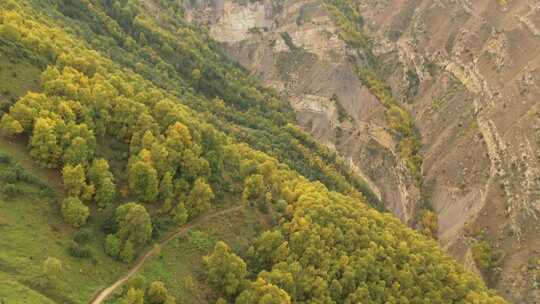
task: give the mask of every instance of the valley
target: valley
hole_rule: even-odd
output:
[[[0,235],[0,303],[106,303],[110,304],[247,303],[535,303],[538,299],[540,259],[537,218],[540,206],[539,122],[536,83],[536,55],[508,42],[517,37],[531,49],[540,41],[535,33],[537,5],[518,1],[365,1],[361,0],[293,1],[59,0],[0,1]]]

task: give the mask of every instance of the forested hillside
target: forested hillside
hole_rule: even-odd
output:
[[[389,214],[381,213],[378,198],[335,154],[320,146],[294,124],[294,116],[287,102],[224,58],[204,30],[184,23],[183,8],[175,1],[160,1],[163,8],[158,17],[148,15],[138,1],[60,0],[5,0],[0,3],[1,100],[3,113],[0,124],[2,196],[0,200],[0,228],[6,237],[0,240],[0,300],[9,303],[84,303],[137,265],[137,258],[152,248],[155,254],[144,268],[108,299],[112,303],[468,303],[505,303],[485,287],[479,278],[467,272],[439,249],[435,242],[411,230]]]

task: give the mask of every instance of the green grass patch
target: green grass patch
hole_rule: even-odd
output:
[[[95,215],[86,228],[93,236],[85,245],[91,253],[91,258],[76,258],[71,256],[68,250],[77,231],[64,224],[59,213],[58,202],[62,195],[57,191],[58,186],[48,170],[41,169],[29,159],[28,154],[20,151],[18,144],[8,145],[4,142],[0,142],[0,152],[2,161],[0,165],[1,192],[0,201],[0,252],[0,280],[7,284],[0,284],[0,299],[4,298],[9,303],[86,303],[93,295],[95,291],[106,286],[127,270],[128,265],[117,262],[106,256],[103,250],[103,237],[97,219],[99,215]],[[42,286],[43,270],[43,263],[49,256],[62,260],[63,268],[58,278],[52,286]],[[12,185],[17,191],[6,191],[6,185]]]
[[[4,41],[0,39],[0,115],[8,109],[10,105],[16,101],[20,97],[24,95],[29,91],[36,91],[40,89],[39,82],[40,76],[42,71],[34,64],[33,64],[18,50],[12,46],[7,45]]]
[[[269,228],[269,220],[251,209],[241,209],[234,212],[217,217],[201,223],[186,233],[174,239],[160,249],[159,255],[154,257],[146,263],[139,273],[147,284],[157,280],[163,281],[168,288],[170,294],[175,297],[178,303],[190,304],[207,303],[214,303],[219,295],[205,282],[205,267],[201,258],[210,252],[217,241],[224,240],[238,254],[246,251],[250,244],[248,240],[253,239],[262,231]],[[120,303],[122,291],[120,291],[106,303]]]
[[[15,279],[13,279],[10,275],[0,271],[0,303],[28,303],[51,304],[55,304],[55,302],[45,296],[34,290],[22,284]]]

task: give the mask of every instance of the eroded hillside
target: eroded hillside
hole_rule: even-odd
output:
[[[388,208],[404,222],[414,223],[419,209],[428,201],[438,217],[438,238],[446,249],[471,269],[482,273],[486,281],[515,303],[537,303],[539,299],[537,283],[540,240],[537,222],[540,209],[540,154],[539,57],[536,51],[540,43],[540,5],[535,1],[419,1],[342,1],[359,12],[363,18],[354,21],[370,39],[370,50],[376,57],[377,72],[385,80],[401,107],[410,113],[421,136],[423,161],[421,182],[417,182],[399,150],[399,138],[388,124],[386,109],[378,96],[359,79],[356,69],[374,64],[341,39],[342,25],[324,1],[260,1],[252,3],[233,1],[197,2],[189,7],[188,14],[193,22],[207,24],[211,35],[223,44],[228,54],[264,81],[288,97],[303,128],[348,159],[357,172],[366,179]]]
[[[369,181],[374,192],[386,202],[393,202],[386,206],[405,222],[411,221],[415,203],[419,198],[418,190],[395,152],[396,141],[386,129],[385,109],[357,77],[348,59],[349,51],[338,35],[339,29],[333,22],[331,15],[321,3],[310,1],[288,1],[278,4],[268,1],[246,5],[226,0],[223,4],[216,3],[198,4],[189,11],[192,22],[209,22],[211,35],[217,40],[224,43],[228,54],[261,78],[263,82],[276,88],[287,96],[296,112],[299,123],[314,136],[326,145],[339,151],[365,180]]]
[[[0,114],[0,232],[0,302],[63,303],[235,303],[240,304],[263,303],[474,303],[497,304],[507,303],[481,281],[441,250],[435,241],[414,231],[389,214],[377,211],[378,198],[335,154],[319,144],[295,125],[291,104],[226,58],[205,30],[185,22],[185,9],[175,0],[146,1],[128,0],[5,0],[0,2]],[[373,64],[356,52],[351,62],[355,72],[384,107],[384,120],[399,151],[399,161],[416,186],[422,186],[419,136],[411,116],[382,83]],[[295,56],[304,52],[290,36],[283,33],[280,37]],[[361,41],[365,34],[352,31],[348,46]],[[348,113],[336,105],[339,121],[352,120]],[[342,20],[339,37],[343,38],[348,19]],[[489,243],[475,251],[483,258]],[[433,216],[422,216],[422,224]]]

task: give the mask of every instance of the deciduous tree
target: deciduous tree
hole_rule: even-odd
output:
[[[235,296],[240,290],[242,282],[247,274],[247,267],[245,262],[235,254],[231,252],[231,250],[225,243],[220,241],[215,245],[214,249],[210,255],[204,257],[204,261],[207,267],[208,273],[208,281],[214,286],[220,290],[228,296]],[[253,304],[257,302],[249,302]]]
[[[211,206],[212,201],[214,198],[214,194],[211,187],[207,184],[205,180],[199,177],[195,182],[193,187],[188,196],[187,201],[188,208],[190,216],[195,217],[209,210]]]
[[[135,255],[135,252],[133,244],[130,240],[127,240],[124,244],[124,246],[120,253],[119,257],[123,262],[128,263],[132,261]]]
[[[87,165],[90,156],[89,149],[87,142],[84,138],[80,137],[75,137],[71,142],[70,146],[66,150],[63,156],[63,160],[65,164],[71,164],[75,165],[78,164]]]
[[[189,216],[187,210],[182,202],[181,202],[177,204],[173,211],[173,220],[178,226],[182,225],[186,223]]]
[[[135,194],[137,198],[145,202],[153,202],[157,199],[158,193],[158,177],[157,172],[150,162],[140,160],[136,162],[130,166],[128,175],[130,191]]]
[[[30,140],[31,151],[30,154],[42,165],[50,168],[58,166],[61,154],[61,150],[57,140],[54,128],[54,120],[47,118],[38,118],[34,125],[33,133]]]
[[[63,183],[67,191],[69,196],[80,197],[86,185],[86,179],[83,165],[77,164],[79,165],[65,165],[62,171],[63,179]]]
[[[167,299],[168,295],[167,288],[166,288],[164,283],[160,281],[155,281],[150,284],[150,285],[147,291],[147,296],[146,298],[150,304],[164,304]]]
[[[0,122],[0,131],[3,136],[7,138],[11,138],[23,132],[24,130],[21,124],[10,115],[5,113]]]
[[[141,289],[130,288],[122,301],[122,304],[144,304],[144,293]]]
[[[136,245],[144,244],[146,242],[150,239],[152,232],[152,226],[150,217],[144,206],[136,203],[127,203],[117,208],[116,213],[116,217],[118,228],[117,236],[124,241],[129,241]]]
[[[75,227],[79,227],[83,226],[86,222],[89,215],[89,211],[88,207],[83,204],[78,198],[74,197],[68,197],[62,202],[61,206],[61,210],[63,217],[67,223]]]
[[[105,251],[109,256],[116,257],[119,255],[121,248],[121,241],[114,234],[110,234],[106,236],[105,247]]]
[[[253,174],[246,179],[244,184],[243,199],[250,205],[254,204],[258,206],[265,203],[265,198],[266,190],[264,182],[264,177],[259,174]]]
[[[253,283],[244,291],[240,294],[236,300],[235,304],[249,304],[253,303],[270,304],[290,304],[291,300],[290,296],[283,290],[277,286],[266,282],[264,279],[260,278]]]
[[[103,208],[111,204],[114,200],[116,196],[116,186],[114,182],[114,175],[110,172],[108,162],[103,159],[95,159],[92,164],[88,171],[88,178],[91,183],[96,187],[95,197],[94,198],[96,202],[99,206]]]

